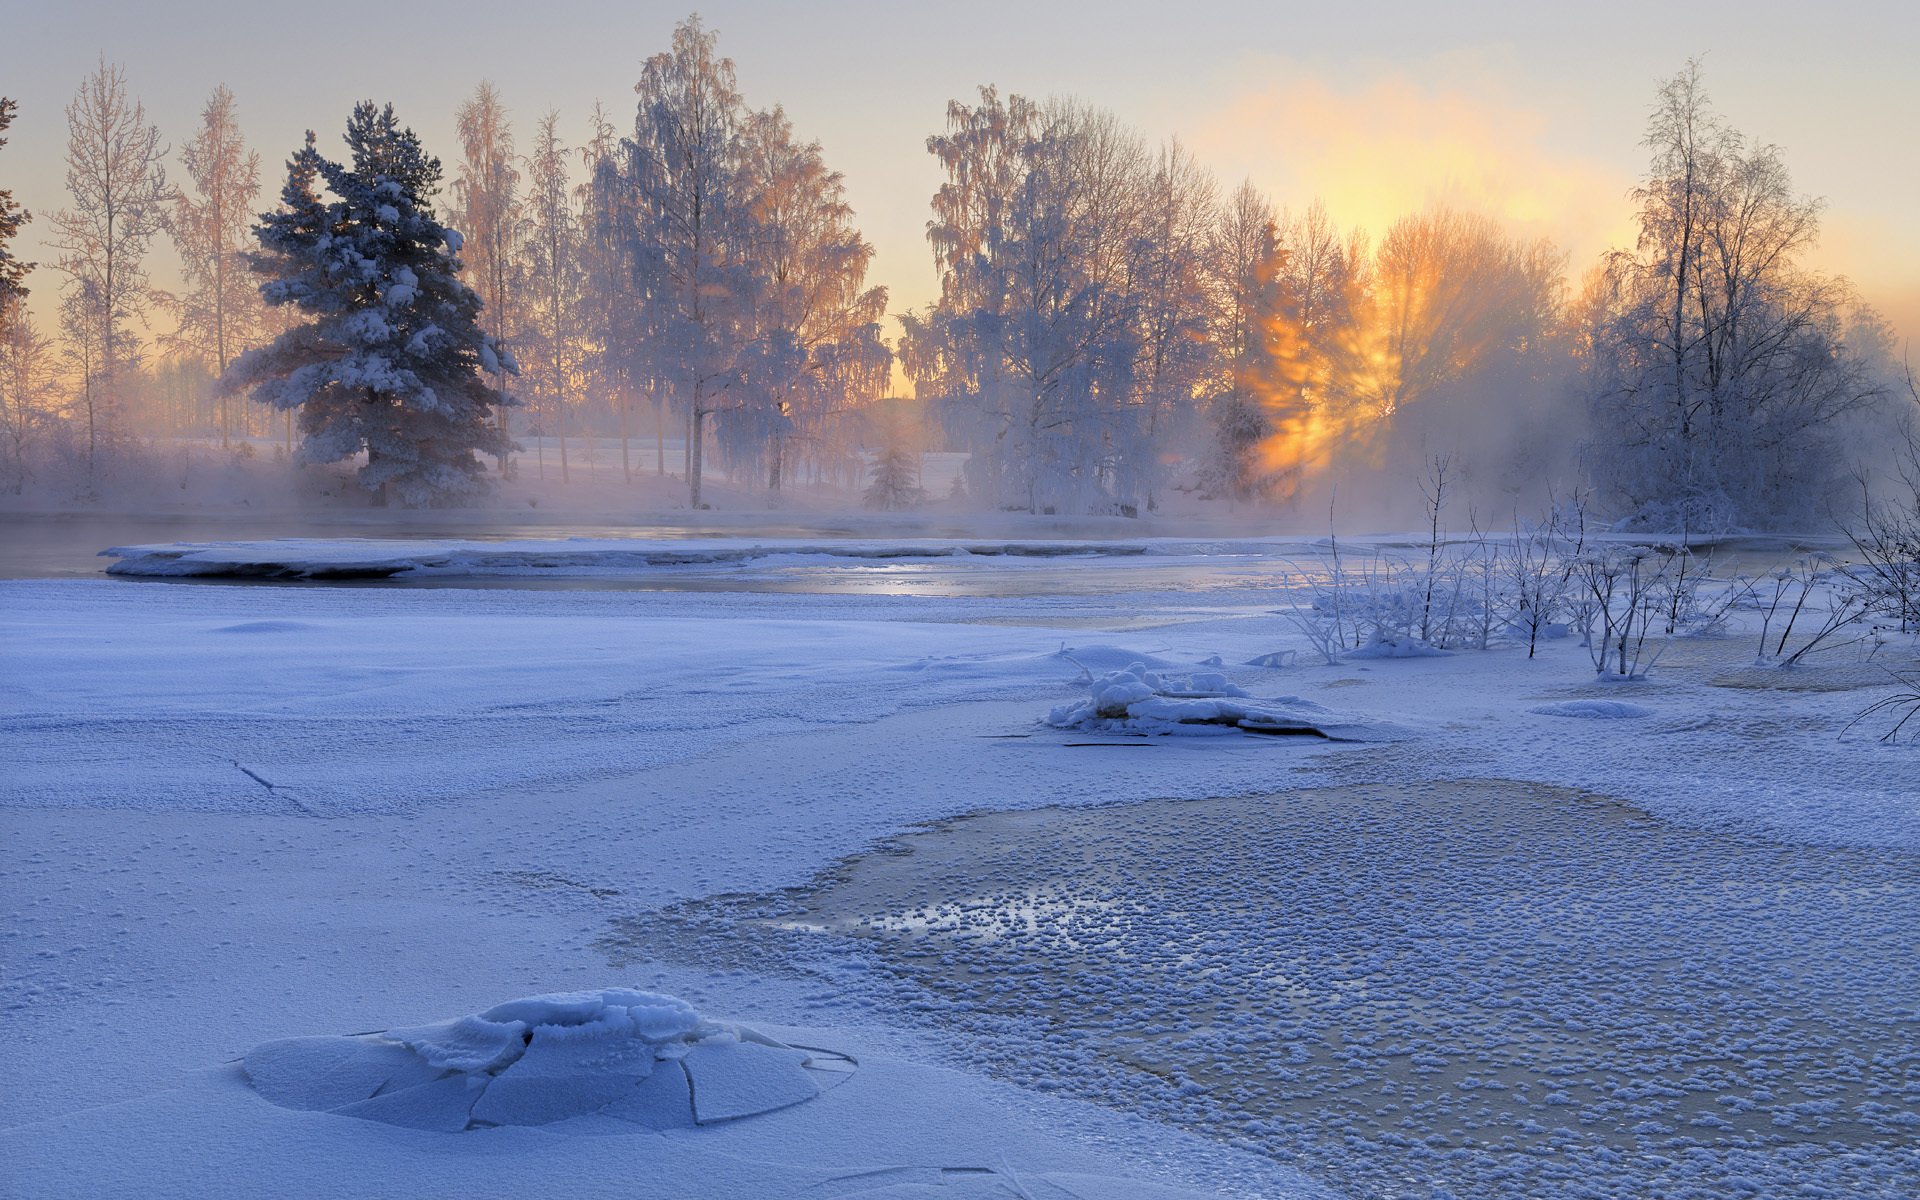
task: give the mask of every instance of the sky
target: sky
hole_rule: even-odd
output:
[[[1879,3],[1524,3],[1297,5],[1229,0],[919,4],[870,0],[728,0],[701,5],[752,106],[784,105],[800,136],[820,141],[876,251],[872,280],[888,287],[895,312],[931,302],[938,284],[924,234],[930,196],[941,180],[924,140],[942,127],[946,103],[988,83],[1029,96],[1071,95],[1112,110],[1154,142],[1177,136],[1230,187],[1248,178],[1287,208],[1324,198],[1337,223],[1373,230],[1437,200],[1490,212],[1521,233],[1547,235],[1568,252],[1575,277],[1604,249],[1631,239],[1629,191],[1647,161],[1639,142],[1657,84],[1700,55],[1713,102],[1738,130],[1781,148],[1797,188],[1827,201],[1818,266],[1847,277],[1910,338],[1920,327],[1920,5]],[[501,89],[525,153],[538,116],[555,109],[576,145],[597,98],[626,126],[642,60],[664,48],[686,8],[611,0],[437,3],[72,0],[12,21],[0,50],[0,93],[18,100],[21,112],[0,156],[0,178],[35,212],[63,206],[64,107],[102,54],[125,67],[130,87],[177,156],[216,83],[235,91],[242,127],[263,157],[267,199],[277,192],[281,164],[311,126],[333,150],[355,100],[389,100],[453,172],[455,107],[483,77]],[[48,221],[34,221],[17,240],[21,257],[51,262]],[[45,266],[32,277],[35,310],[48,324],[61,276]],[[155,282],[176,279],[169,247],[155,249]]]

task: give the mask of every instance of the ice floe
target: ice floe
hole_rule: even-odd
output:
[[[375,1034],[292,1038],[263,1043],[243,1057],[244,1072],[261,1096],[285,1108],[318,1110],[417,1129],[453,1132],[486,1127],[548,1125],[590,1115],[649,1130],[707,1125],[748,1117],[805,1102],[848,1075],[852,1061],[831,1052],[789,1046],[744,1027],[706,1019],[677,998],[622,987],[511,1000],[478,1014]]]

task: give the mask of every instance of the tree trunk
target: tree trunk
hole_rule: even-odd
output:
[[[628,422],[629,418],[629,395],[627,389],[623,387],[616,391],[615,400],[618,411],[618,422],[621,447],[621,456],[624,481],[630,484],[633,476],[630,459]]]
[[[665,397],[656,387],[653,391],[654,411],[654,421],[656,448],[656,476],[665,477],[664,454]]]
[[[699,389],[697,386],[691,408],[688,454],[688,471],[690,507],[695,510],[702,509],[701,488],[703,445],[703,422],[705,414],[701,407]]]

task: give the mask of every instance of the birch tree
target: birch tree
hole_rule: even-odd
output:
[[[178,327],[172,341],[209,364],[215,375],[223,373],[236,354],[256,343],[262,330],[263,311],[256,286],[243,260],[260,188],[259,154],[247,150],[237,122],[233,95],[225,85],[219,85],[203,108],[201,127],[182,152],[182,164],[193,188],[176,196],[171,231],[189,288],[178,300]],[[223,448],[230,443],[231,427],[228,392],[218,392],[220,434]]]
[[[167,181],[158,129],[147,122],[144,106],[129,96],[123,69],[102,59],[66,109],[69,130],[66,181],[72,205],[51,216],[60,269],[68,276],[67,299],[76,310],[62,325],[92,342],[82,359],[88,431],[87,452],[89,475],[95,470],[101,422],[117,407],[126,375],[138,365],[140,345],[127,322],[146,315],[155,297],[145,270],[145,258],[154,237],[164,229],[175,194]]]
[[[518,330],[519,309],[515,273],[524,226],[518,193],[520,178],[509,116],[494,85],[483,80],[456,111],[456,123],[463,154],[453,186],[468,277],[480,299],[490,332],[502,345],[510,345]],[[500,397],[494,408],[495,419],[505,440],[508,434],[506,374],[495,372],[495,388]],[[504,470],[508,463],[503,450],[501,464]]]
[[[1594,429],[1593,464],[1607,500],[1644,522],[1696,528],[1766,525],[1819,513],[1846,479],[1838,435],[1841,419],[1876,402],[1885,390],[1867,357],[1848,344],[1846,330],[1857,303],[1846,283],[1804,268],[1801,261],[1817,240],[1820,202],[1795,192],[1778,147],[1749,142],[1712,109],[1695,61],[1661,88],[1644,143],[1651,153],[1648,174],[1634,196],[1639,205],[1637,246],[1610,254],[1590,296],[1588,375]]]
[[[582,228],[568,174],[569,153],[558,132],[558,112],[548,112],[538,125],[533,152],[525,164],[528,183],[525,250],[527,327],[525,339],[531,402],[551,413],[557,425],[562,482],[570,478],[568,437],[570,414],[582,370],[583,298]]]
[[[751,327],[754,279],[745,254],[748,244],[748,204],[738,163],[744,109],[731,60],[718,56],[717,37],[694,17],[675,27],[671,49],[648,59],[636,88],[638,100],[633,137],[623,140],[623,183],[632,199],[626,235],[642,327],[632,345],[650,386],[671,388],[686,414],[686,474],[690,507],[700,509],[707,418],[735,405]]]
[[[879,334],[887,299],[885,290],[864,285],[873,250],[854,226],[841,175],[826,168],[818,143],[797,143],[783,110],[753,113],[743,127],[741,166],[753,244],[750,253],[755,275],[754,350],[746,365],[748,403],[737,406],[723,418],[723,432],[763,460],[769,491],[780,491],[793,442],[820,449],[833,419],[852,404],[877,398],[885,389],[892,356]]]

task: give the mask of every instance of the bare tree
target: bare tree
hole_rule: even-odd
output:
[[[32,317],[18,299],[0,296],[0,436],[4,437],[5,483],[14,494],[20,493],[29,475],[28,451],[52,417],[47,403],[53,379],[52,343],[35,329]]]
[[[717,54],[717,36],[693,17],[675,27],[671,50],[649,57],[635,90],[639,97],[633,138],[623,140],[620,184],[626,195],[622,236],[639,299],[639,335],[630,341],[636,372],[654,388],[671,387],[687,413],[686,469],[690,507],[700,509],[707,418],[732,406],[750,336],[753,281],[747,236],[748,205],[737,170],[741,126],[746,117],[732,61]]]
[[[1438,208],[1395,222],[1378,246],[1365,292],[1353,300],[1354,313],[1338,369],[1338,384],[1349,402],[1362,407],[1365,416],[1386,418],[1436,388],[1484,369],[1496,356],[1520,354],[1538,345],[1557,314],[1563,259],[1546,243],[1525,244],[1508,238],[1490,218]]]
[[[796,142],[784,112],[779,107],[750,115],[742,128],[741,183],[748,198],[752,262],[755,276],[754,351],[744,363],[750,401],[734,406],[721,426],[722,437],[764,464],[769,491],[780,491],[794,443],[820,450],[830,439],[829,424],[854,405],[877,398],[885,389],[892,355],[879,335],[888,293],[864,283],[874,251],[854,226],[841,175],[826,166],[819,144]]]
[[[1198,431],[1201,399],[1214,354],[1207,342],[1214,298],[1210,286],[1216,274],[1210,261],[1219,214],[1218,183],[1176,139],[1160,148],[1151,166],[1138,274],[1141,359],[1135,370],[1140,381],[1146,439],[1152,442],[1184,441]],[[1157,507],[1154,488],[1158,481],[1149,475],[1146,492],[1147,508]]]
[[[1750,143],[1712,111],[1695,61],[1662,88],[1644,143],[1653,152],[1646,180],[1637,191],[1640,233],[1636,250],[1614,252],[1594,286],[1588,367],[1596,429],[1596,471],[1615,503],[1644,520],[1709,528],[1775,522],[1819,510],[1844,477],[1832,435],[1840,418],[1879,399],[1883,390],[1867,360],[1847,344],[1845,329],[1853,298],[1845,282],[1803,270],[1798,261],[1816,241],[1820,203],[1794,192],[1778,147]]]
[[[123,374],[138,365],[138,341],[124,323],[147,312],[154,297],[143,263],[153,238],[165,227],[175,194],[166,180],[158,129],[147,123],[143,105],[129,97],[123,69],[102,59],[66,109],[69,131],[66,180],[73,207],[52,215],[56,245],[62,254],[58,267],[70,277],[68,299],[81,309],[67,327],[85,326],[96,347],[85,354],[89,473],[95,469],[100,411],[117,404]]]
[[[1216,379],[1209,408],[1214,430],[1213,447],[1204,477],[1209,488],[1237,499],[1248,499],[1260,491],[1260,476],[1254,451],[1271,430],[1258,390],[1266,329],[1279,312],[1281,277],[1288,258],[1280,246],[1278,220],[1272,205],[1248,181],[1240,184],[1220,213],[1209,261],[1214,271],[1213,324],[1209,341],[1214,350]]]
[[[210,364],[216,376],[224,372],[234,356],[259,341],[265,308],[243,259],[260,189],[260,157],[246,149],[237,121],[233,95],[224,84],[217,87],[203,109],[201,128],[182,151],[182,162],[194,190],[176,197],[171,230],[190,289],[179,299],[179,325],[172,342]],[[218,391],[220,438],[226,448],[232,433],[228,392]]]
[[[462,251],[475,292],[480,296],[491,335],[509,348],[518,332],[518,292],[514,273],[525,226],[517,192],[520,179],[509,117],[497,91],[490,81],[482,81],[455,114],[464,155],[452,188],[459,204],[465,240]],[[506,374],[495,372],[495,386],[501,400],[494,410],[501,434],[507,434]],[[506,450],[499,460],[506,469]]]
[[[529,218],[524,249],[527,274],[527,339],[532,343],[527,372],[531,403],[550,407],[558,426],[561,476],[564,483],[569,477],[568,425],[570,405],[582,364],[583,251],[581,222],[570,191],[567,162],[568,152],[558,135],[558,112],[548,112],[539,123],[532,156],[525,162],[530,189],[526,200]]]

